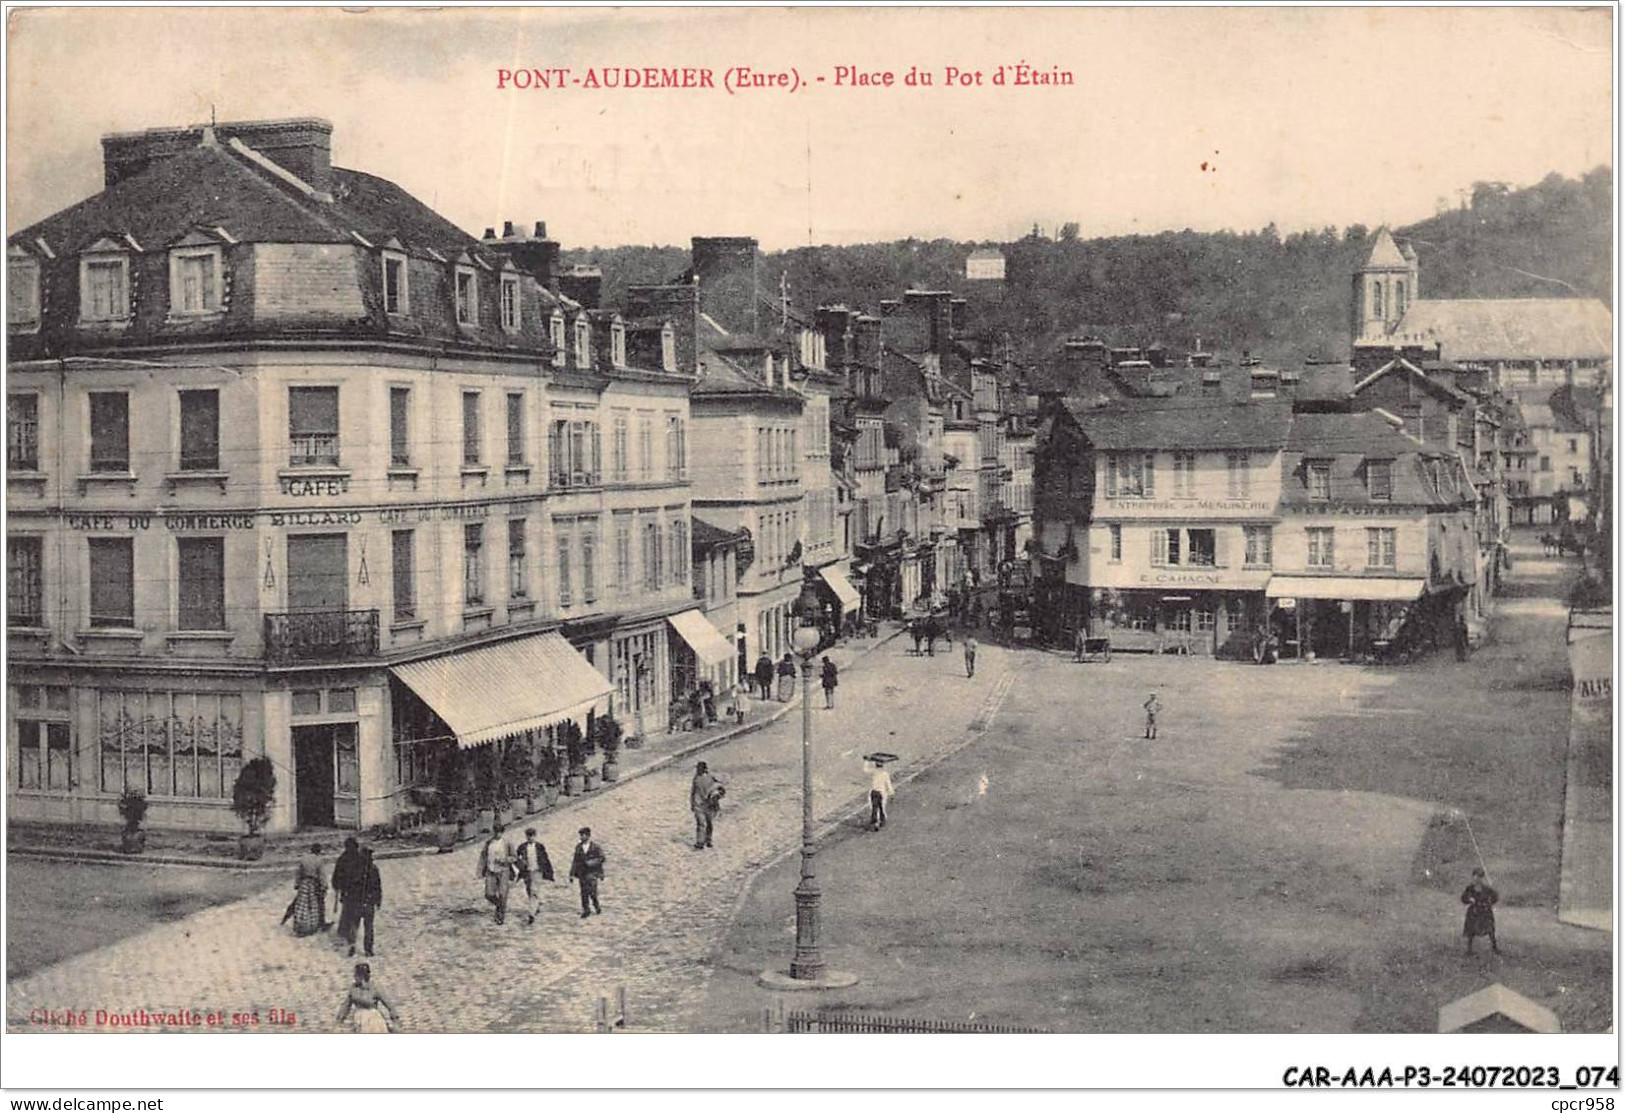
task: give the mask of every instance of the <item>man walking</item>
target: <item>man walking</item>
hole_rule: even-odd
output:
[[[771,698],[774,672],[774,664],[765,651],[758,658],[754,671],[759,697],[764,700]]]
[[[555,880],[554,870],[544,844],[537,840],[537,830],[532,827],[525,830],[526,840],[519,848],[516,856],[518,868],[525,885],[527,899],[526,914],[526,926],[533,925],[540,909],[542,881],[551,882]]]
[[[350,946],[350,952],[353,956],[356,929],[360,910],[358,889],[363,878],[361,873],[362,855],[356,838],[349,837],[345,839],[344,849],[334,866],[331,883],[340,914],[337,931],[341,939]]]
[[[1144,739],[1155,740],[1157,736],[1157,716],[1162,707],[1156,693],[1152,692],[1143,706],[1146,714]]]
[[[595,912],[601,914],[602,910],[598,899],[598,885],[603,876],[605,855],[601,847],[592,840],[590,827],[581,827],[578,832],[580,840],[575,850],[569,876],[580,884],[581,917],[585,918]]]
[[[374,917],[383,900],[381,877],[373,859],[373,852],[369,847],[359,851],[358,881],[354,901],[357,910],[356,914],[363,929],[364,955],[371,957],[374,953]],[[354,936],[355,928],[353,923],[351,929],[349,955],[353,958],[356,952]]]
[[[822,658],[821,683],[824,694],[826,709],[834,709],[835,691],[838,684],[838,672],[837,667],[827,655]]]
[[[894,793],[893,783],[883,763],[875,761],[871,784],[870,799],[871,809],[870,826],[872,831],[877,831],[885,826],[887,818],[887,806]]]
[[[479,864],[479,876],[483,877],[485,888],[485,899],[494,906],[494,922],[500,924],[504,923],[513,862],[512,854],[503,833],[503,824],[495,823],[491,837],[482,849]]]
[[[967,635],[963,643],[964,660],[967,678],[974,678],[978,643],[974,635]]]
[[[691,786],[690,802],[695,824],[695,837],[694,848],[698,850],[712,847],[714,820],[720,808],[720,802],[725,790],[720,781],[709,772],[707,762],[701,761],[696,764],[696,770]]]

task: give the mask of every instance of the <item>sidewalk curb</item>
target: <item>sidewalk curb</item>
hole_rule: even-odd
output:
[[[24,859],[109,865],[208,868],[247,874],[285,872],[296,863],[286,861],[254,862],[169,854],[124,854],[117,851],[67,849],[9,844],[5,854]],[[579,797],[561,797],[556,805],[540,815],[562,812],[577,807],[613,789],[667,768],[696,754],[709,750],[778,722],[800,704],[799,690],[789,701],[779,704],[764,715],[712,737],[681,747]],[[374,844],[374,856],[378,861],[423,857],[456,852],[459,846],[445,852],[432,845],[406,848],[380,849]],[[878,637],[854,657],[854,665],[900,636],[904,627]]]

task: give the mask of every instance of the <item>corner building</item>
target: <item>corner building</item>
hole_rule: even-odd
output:
[[[270,829],[371,827],[423,809],[462,754],[541,744],[558,723],[613,712],[633,729],[636,689],[611,651],[631,628],[664,631],[665,615],[690,606],[685,465],[654,459],[656,421],[686,423],[688,379],[675,372],[667,322],[639,322],[650,343],[628,345],[623,325],[559,293],[552,270],[558,246],[538,234],[473,239],[389,181],[331,165],[331,126],[317,119],[154,130],[104,138],[105,189],[8,239],[8,802],[20,821],[115,822],[121,792],[144,792],[152,826],[240,830],[229,803],[240,764],[263,753],[275,764],[279,786]],[[624,407],[651,425],[636,482],[594,464],[604,413]],[[624,513],[664,545],[622,555],[615,515]],[[644,689],[651,714],[662,723],[658,693]]]

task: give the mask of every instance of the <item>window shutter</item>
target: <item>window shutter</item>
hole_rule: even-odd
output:
[[[1224,527],[1214,529],[1214,564],[1218,567],[1226,567],[1227,531]]]
[[[1143,494],[1147,499],[1155,497],[1154,466],[1155,455],[1147,452],[1144,457],[1144,477]]]
[[[1116,497],[1118,492],[1117,457],[1110,455],[1103,456],[1105,472],[1105,483],[1106,497],[1111,498]]]
[[[1166,530],[1158,528],[1151,531],[1151,541],[1152,551],[1151,562],[1153,566],[1161,567],[1167,564],[1168,547]]]

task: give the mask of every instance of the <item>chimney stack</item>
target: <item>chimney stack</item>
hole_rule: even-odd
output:
[[[497,237],[493,228],[486,228],[482,241],[485,247],[512,261],[519,269],[532,275],[540,284],[556,291],[559,289],[558,271],[559,244],[546,238],[545,222],[536,221],[537,237],[527,237],[515,233],[513,222],[504,220],[502,238]]]
[[[216,141],[223,144],[235,138],[322,193],[332,192],[331,146],[332,123],[318,118],[290,119],[220,123],[211,127]],[[135,132],[104,135],[101,140],[104,154],[104,184],[108,187],[148,169],[151,165],[206,142],[211,126],[201,124],[177,128],[156,128]]]

